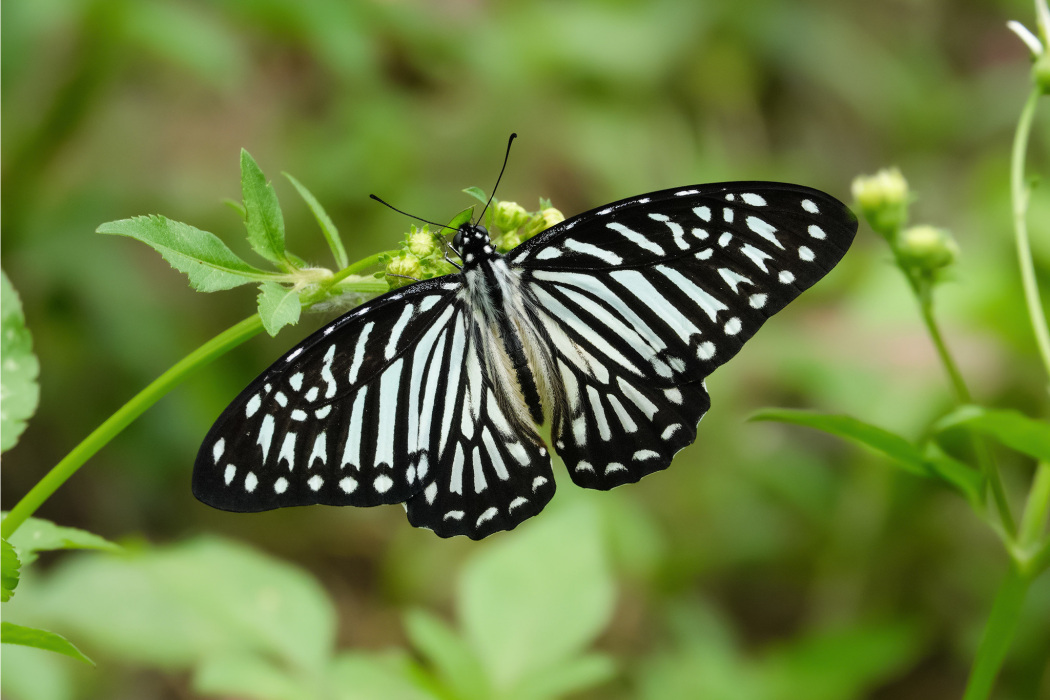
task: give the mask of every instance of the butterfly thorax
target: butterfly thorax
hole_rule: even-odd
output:
[[[537,343],[534,333],[522,326],[520,276],[495,249],[484,226],[465,223],[457,232],[453,244],[463,260],[462,276],[465,283],[464,293],[468,296],[474,313],[474,334],[479,347],[489,349],[485,356],[485,364],[494,377],[503,378],[496,390],[501,404],[511,421],[519,417],[524,421],[543,422],[543,410],[540,395],[530,364],[534,364]]]

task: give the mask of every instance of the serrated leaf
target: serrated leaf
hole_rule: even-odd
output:
[[[24,565],[36,560],[36,552],[43,551],[67,549],[91,549],[114,552],[124,551],[122,547],[96,534],[76,528],[61,526],[45,519],[28,518],[10,538],[11,544],[15,546],[20,554]]]
[[[14,446],[36,409],[39,401],[39,387],[37,382],[39,363],[32,351],[32,338],[26,326],[20,299],[5,273],[0,270],[0,353],[0,453]]]
[[[989,409],[974,405],[961,407],[936,423],[935,430],[940,433],[960,426],[992,438],[1006,446],[1041,461],[1050,462],[1050,424],[1026,416],[1015,410]]]
[[[346,252],[336,227],[321,205],[311,192],[289,173],[282,173],[290,181],[307,204],[319,225],[332,251],[337,264],[340,269],[347,267],[349,263]]]
[[[60,635],[44,630],[27,627],[3,621],[0,625],[0,642],[7,644],[15,644],[47,650],[74,658],[94,666],[94,662],[84,654],[74,645]]]
[[[11,597],[18,584],[20,572],[21,563],[15,549],[7,540],[3,538],[0,542],[0,578],[0,601],[7,602]]]
[[[191,286],[198,291],[211,292],[229,289],[245,284],[279,278],[276,274],[257,269],[239,258],[215,235],[180,222],[173,221],[157,214],[104,223],[96,229],[97,233],[126,236],[142,241],[159,252],[166,261],[176,269],[187,274]]]
[[[301,301],[298,291],[275,283],[268,282],[260,285],[258,297],[258,311],[265,329],[271,336],[275,336],[286,325],[293,325],[298,323],[301,313]]]
[[[250,154],[242,148],[241,158],[242,195],[246,213],[246,226],[250,245],[260,256],[282,267],[288,267],[285,252],[285,234],[283,216],[274,189]]]
[[[487,204],[489,198],[485,195],[484,191],[477,187],[474,186],[463,189],[462,191],[472,196],[483,204]]]
[[[405,615],[405,627],[412,644],[434,668],[441,679],[455,697],[461,700],[485,700],[492,696],[484,671],[478,658],[461,637],[440,619],[424,610],[414,608]]]
[[[767,408],[750,415],[749,420],[785,422],[812,428],[846,439],[881,453],[890,458],[897,466],[910,473],[921,476],[931,475],[919,448],[904,438],[882,428],[864,422],[849,416],[819,413],[810,411],[790,409]]]

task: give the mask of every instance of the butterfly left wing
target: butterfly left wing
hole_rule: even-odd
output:
[[[605,489],[636,480],[669,464],[675,452],[695,440],[695,426],[711,404],[702,380],[734,355],[767,319],[830,271],[848,249],[858,226],[851,212],[833,197],[809,188],[778,183],[742,182],[678,188],[618,202],[563,222],[509,252],[508,261],[522,269],[522,286],[555,359],[556,395],[552,398],[554,442],[577,485]]]

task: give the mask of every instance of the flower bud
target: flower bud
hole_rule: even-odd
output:
[[[870,225],[875,231],[888,238],[906,222],[909,196],[908,184],[898,168],[888,168],[870,176],[859,176],[852,182],[852,191],[856,204]]]
[[[557,209],[552,207],[548,207],[541,210],[529,223],[526,228],[526,239],[531,237],[565,220],[565,216]]]
[[[495,245],[498,252],[505,253],[520,245],[524,240],[520,231],[513,231],[500,237],[495,241]]]
[[[421,229],[414,228],[407,238],[407,250],[417,257],[421,258],[431,254],[437,249],[437,245],[434,234],[432,234],[426,226]]]
[[[409,254],[402,257],[396,257],[389,262],[386,268],[386,273],[388,276],[388,281],[392,288],[397,288],[410,283],[415,279],[422,279],[423,269],[419,258],[414,255]]]
[[[493,222],[494,226],[505,232],[513,231],[522,225],[528,220],[529,216],[528,212],[521,206],[515,202],[501,201],[493,206]]]
[[[959,255],[959,248],[948,230],[925,225],[911,227],[903,231],[898,241],[897,251],[903,264],[912,269],[929,274],[952,264]]]

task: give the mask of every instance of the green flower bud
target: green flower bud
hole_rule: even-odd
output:
[[[521,226],[528,220],[529,216],[528,212],[521,206],[514,202],[504,201],[500,201],[493,206],[493,225],[506,233],[514,230]]]
[[[437,248],[437,243],[434,236],[426,226],[421,229],[414,228],[407,238],[407,250],[412,254],[420,258],[427,256],[434,252]]]
[[[411,283],[416,279],[421,279],[423,274],[423,268],[418,257],[414,255],[409,254],[402,257],[395,258],[389,262],[386,268],[386,273],[388,276],[388,281],[392,288],[397,288]]]
[[[557,209],[552,207],[548,207],[541,210],[529,223],[526,228],[526,239],[531,237],[565,220],[564,214]]]
[[[512,232],[502,236],[495,241],[495,245],[498,252],[505,253],[520,245],[523,241],[523,237],[519,231]]]
[[[1032,73],[1034,81],[1044,95],[1050,94],[1050,52],[1045,52],[1036,59]]]
[[[906,180],[897,168],[882,169],[873,176],[859,176],[852,182],[852,191],[856,204],[873,229],[887,238],[904,225],[907,219],[907,209],[909,201],[909,192]]]
[[[931,226],[922,225],[908,228],[902,232],[897,245],[897,250],[903,264],[912,269],[925,273],[930,273],[953,264],[959,254],[959,248],[949,231]]]

